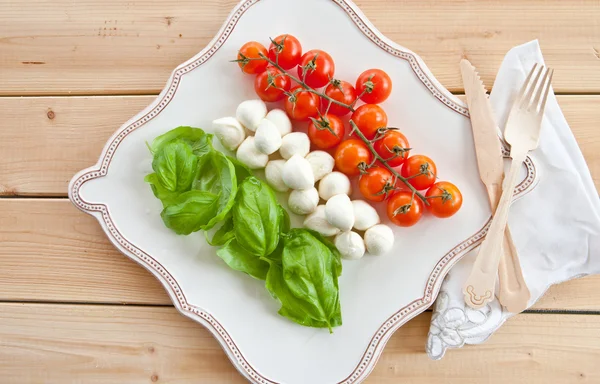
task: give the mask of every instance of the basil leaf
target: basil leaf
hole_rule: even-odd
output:
[[[308,232],[327,247],[332,252],[333,258],[333,265],[335,273],[337,277],[341,276],[342,272],[342,268],[341,255],[336,247],[333,242],[326,238],[318,232],[313,230],[307,229],[303,229]],[[337,284],[337,279],[336,282]]]
[[[217,211],[219,195],[204,191],[192,190],[181,194],[169,205],[162,211],[161,216],[166,226],[177,233],[186,235],[204,228],[215,215]]]
[[[225,244],[232,239],[235,238],[234,226],[233,225],[233,220],[230,215],[223,224],[215,233],[211,240],[209,237],[208,232],[203,232],[205,233],[205,237],[209,245],[214,246],[221,246]]]
[[[167,132],[164,134],[154,139],[150,148],[153,153],[156,153],[160,150],[167,144],[175,140],[179,139],[191,145],[194,153],[199,156],[212,151],[212,134],[205,133],[202,129],[185,126],[181,126]]]
[[[235,230],[235,235],[240,245],[250,252],[260,256],[264,256],[268,255],[274,251],[279,241],[280,221],[280,212],[273,192],[269,186],[254,177],[249,177],[241,184],[236,202],[232,210]]]
[[[206,154],[201,157],[198,165],[197,179],[193,182],[193,189],[219,194],[218,209],[214,217],[210,220],[205,229],[210,229],[217,223],[223,220],[234,205],[238,187],[235,168],[231,161],[223,154],[217,151],[213,151]]]
[[[329,247],[310,232],[303,229],[293,229],[283,239],[284,243],[281,258],[281,266],[277,263],[272,263],[267,278],[266,286],[273,295],[278,298],[282,305],[279,314],[305,326],[333,328],[342,324],[339,296],[338,275],[340,271],[338,255],[334,254]]]
[[[227,156],[228,160],[229,159],[234,166],[238,185],[240,185],[247,177],[252,176],[252,171],[245,165],[235,158]]]
[[[275,263],[271,264],[266,279],[266,287],[274,298],[280,301],[281,307],[277,313],[282,316],[287,318],[301,325],[310,327],[321,328],[332,328],[341,325],[341,312],[336,312],[329,323],[327,321],[314,319],[310,314],[310,309],[303,300],[296,297],[289,289],[283,277],[283,270],[281,265]]]
[[[250,253],[245,249],[239,245],[236,239],[232,239],[223,247],[217,251],[217,254],[222,260],[226,262],[229,267],[235,270],[246,273],[253,277],[261,280],[265,280],[269,269],[269,264],[258,256]]]
[[[163,207],[170,205],[173,201],[179,194],[178,192],[174,192],[170,191],[163,187],[158,178],[157,173],[152,173],[147,175],[144,179],[146,182],[150,184],[154,196],[161,200]]]
[[[160,149],[155,155],[152,163],[152,167],[155,172],[160,183],[166,190],[173,192],[184,192],[190,189],[196,173],[198,161],[198,157],[193,153],[190,145],[184,142],[178,140],[167,144]]]
[[[280,205],[278,205],[280,221],[280,232],[284,234],[288,232],[290,232],[289,231],[291,227],[291,223],[289,213]]]

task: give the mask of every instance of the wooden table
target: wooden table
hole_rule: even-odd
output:
[[[67,183],[75,172],[94,163],[109,135],[156,96],[174,67],[195,54],[212,38],[236,1],[199,0],[34,0],[24,1],[0,0],[0,196],[0,327],[0,380],[4,383],[243,383],[218,345],[203,327],[177,314],[159,283],[147,272],[114,249],[93,218],[76,210],[66,198]],[[600,183],[600,4],[599,0],[412,1],[360,0],[358,4],[385,35],[420,54],[440,81],[457,95],[463,92],[458,61],[466,56],[481,72],[489,88],[505,53],[513,46],[538,37],[548,64],[556,69],[554,85],[560,103],[587,160],[597,187]],[[535,383],[600,382],[600,277],[590,277],[553,287],[532,310],[509,321],[484,345],[449,352],[441,362],[430,362],[423,350],[431,314],[424,313],[396,332],[368,383],[508,383]]]

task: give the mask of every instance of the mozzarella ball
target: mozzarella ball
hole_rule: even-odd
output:
[[[318,192],[315,187],[303,190],[294,190],[290,193],[288,201],[288,205],[291,211],[299,215],[306,215],[312,213],[316,208],[318,204],[319,200]]]
[[[310,164],[313,170],[315,181],[319,181],[325,176],[329,174],[333,171],[334,164],[335,162],[333,157],[328,153],[324,151],[319,150],[311,152],[305,157]]]
[[[282,178],[284,182],[289,188],[301,190],[313,188],[314,186],[314,177],[311,166],[306,159],[299,155],[293,155],[284,165],[282,171]]]
[[[266,118],[275,124],[280,133],[282,137],[292,132],[292,124],[290,120],[285,111],[278,109],[273,109],[267,113]]]
[[[236,158],[243,164],[247,166],[251,169],[259,169],[264,168],[267,164],[269,160],[268,155],[262,153],[256,148],[255,143],[255,138],[252,136],[248,136],[241,144],[238,148],[236,155]]]
[[[265,177],[269,185],[274,189],[279,192],[287,192],[289,189],[287,185],[283,182],[282,175],[282,169],[287,160],[283,160],[272,160],[267,163],[265,170]]]
[[[392,229],[388,226],[384,224],[379,224],[370,228],[365,232],[364,236],[364,240],[367,250],[370,254],[378,256],[388,253],[392,249],[394,242],[394,235]]]
[[[267,108],[265,103],[261,100],[257,99],[247,100],[239,104],[236,111],[236,118],[244,127],[253,132],[255,132],[262,119],[267,115]]]
[[[354,228],[360,231],[364,231],[370,228],[375,225],[380,223],[380,219],[378,214],[374,207],[373,207],[368,203],[362,200],[353,200],[352,202],[355,219]]]
[[[236,150],[246,137],[245,131],[243,127],[235,117],[224,117],[213,121],[212,123],[215,134],[223,146],[225,148],[232,151]]]
[[[348,231],[353,227],[355,220],[353,206],[348,196],[344,194],[339,194],[330,198],[325,205],[325,211],[327,222],[343,231]]]
[[[280,134],[274,123],[267,119],[263,119],[258,126],[255,135],[255,144],[258,150],[263,153],[269,155],[277,151],[281,147],[282,139]]]
[[[343,194],[350,195],[351,191],[351,184],[349,178],[344,174],[340,172],[335,171],[325,176],[320,180],[318,190],[321,198],[326,201],[330,199],[331,197],[339,194]]]
[[[327,220],[325,214],[325,205],[318,205],[313,213],[309,214],[305,219],[303,225],[307,228],[315,231],[326,237],[334,236],[340,232],[339,228],[332,226]]]
[[[350,260],[355,260],[359,259],[363,257],[365,253],[365,245],[363,240],[359,234],[351,231],[346,231],[348,232],[343,232],[337,235],[334,240],[334,244],[340,253],[342,258]]]
[[[282,138],[282,142],[281,146],[280,151],[281,156],[285,159],[290,159],[294,155],[299,155],[304,158],[309,152],[310,148],[310,141],[306,133],[300,132],[293,132],[286,135]]]

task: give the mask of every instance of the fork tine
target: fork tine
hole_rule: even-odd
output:
[[[540,104],[540,100],[545,91],[546,87],[546,81],[550,72],[550,69],[546,67],[546,68],[542,67],[542,70],[544,73],[543,77],[536,84],[536,91],[528,107],[529,108],[535,107],[536,111],[539,104]]]
[[[551,85],[552,78],[554,70],[553,69],[549,69],[549,73],[547,83],[544,94],[542,98],[542,100],[540,104],[540,114],[543,114],[547,100]]]
[[[537,67],[538,63],[535,63],[524,82],[516,98],[515,99],[514,106],[520,105],[523,100],[523,96],[525,93],[527,89],[527,87],[534,72]]]
[[[534,92],[539,84],[539,80],[540,76],[544,71],[544,67],[540,65],[540,69],[537,72],[534,79],[530,81],[530,85],[520,105],[521,109],[522,108],[530,107]]]

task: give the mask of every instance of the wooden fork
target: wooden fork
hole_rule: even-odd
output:
[[[512,107],[506,126],[504,134],[506,140],[511,146],[510,156],[512,160],[508,174],[504,180],[503,191],[485,239],[482,243],[471,273],[463,289],[467,305],[473,308],[480,308],[493,300],[499,263],[502,253],[502,243],[510,206],[520,169],[529,151],[534,150],[538,146],[542,120],[554,70],[536,64],[530,72]]]

